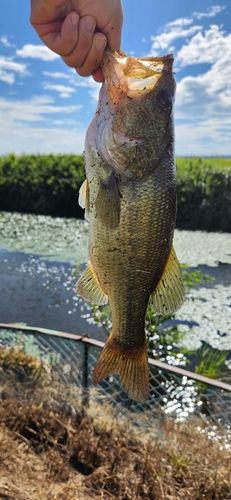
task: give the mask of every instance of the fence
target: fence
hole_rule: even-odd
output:
[[[187,418],[197,418],[211,429],[219,427],[229,429],[231,424],[231,385],[204,377],[174,366],[155,360],[149,359],[150,377],[150,397],[145,404],[137,403],[130,399],[124,391],[116,375],[111,375],[98,384],[98,389],[92,389],[91,378],[94,367],[104,345],[103,343],[85,336],[81,337],[76,335],[40,328],[0,324],[0,347],[15,345],[23,349],[26,353],[38,358],[49,366],[54,380],[68,393],[72,390],[76,395],[81,396],[83,405],[88,405],[90,400],[94,397],[94,403],[102,406],[106,403],[110,403],[119,417],[127,416],[136,424],[149,427],[164,420],[166,416],[183,420]]]

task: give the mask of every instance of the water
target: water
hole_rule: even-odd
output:
[[[74,265],[79,262],[86,262],[88,258],[88,224],[86,221],[75,219],[57,218],[40,215],[0,212],[0,248],[12,252],[21,252],[27,254],[34,254],[39,255],[41,259],[45,259],[50,261],[67,262]]]
[[[0,323],[23,322],[31,326],[40,326],[82,335],[86,333],[97,339],[106,340],[105,332],[91,320],[91,308],[75,292],[76,277],[72,273],[78,263],[85,263],[88,259],[88,222],[81,220],[58,218],[28,214],[8,213],[0,212]],[[230,350],[231,340],[231,233],[208,233],[201,231],[175,231],[174,245],[180,262],[188,264],[191,270],[199,269],[215,278],[213,284],[209,286],[201,285],[191,293],[193,300],[187,300],[177,314],[177,322],[185,332],[185,342],[188,348],[198,348],[203,340],[218,348]]]
[[[106,335],[103,329],[93,322],[91,315],[91,307],[76,294],[76,275],[72,275],[77,263],[85,263],[88,259],[88,250],[87,246],[88,234],[88,224],[81,220],[54,218],[47,216],[38,216],[30,214],[7,213],[1,212],[0,220],[0,322],[5,323],[21,322],[33,326],[39,326],[82,335],[87,334],[96,339],[106,340]]]

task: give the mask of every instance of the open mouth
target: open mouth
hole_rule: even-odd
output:
[[[154,86],[158,78],[156,75],[151,76],[146,78],[145,77],[141,79],[140,77],[136,78],[132,77],[127,77],[127,83],[129,92],[130,91],[140,91],[151,90]]]
[[[163,72],[172,70],[173,60],[173,55],[171,54],[166,56],[149,58],[135,58],[131,56],[127,57],[113,52],[109,49],[106,49],[102,66],[106,82],[107,82],[109,87],[113,86],[118,92],[126,93],[129,98],[139,98],[140,93],[148,92],[153,89]]]

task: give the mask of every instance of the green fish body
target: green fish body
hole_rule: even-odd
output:
[[[101,89],[97,111],[87,133],[85,151],[86,179],[80,191],[80,203],[85,209],[85,215],[89,222],[89,244],[90,262],[77,284],[77,291],[86,300],[99,305],[104,304],[109,300],[112,318],[112,331],[94,370],[92,382],[96,383],[111,373],[119,374],[121,382],[131,398],[143,402],[149,397],[149,376],[147,350],[145,335],[145,316],[150,296],[156,314],[165,314],[178,310],[183,300],[184,288],[180,265],[172,245],[176,214],[176,190],[174,152],[173,108],[175,85],[172,69],[173,55],[154,58],[140,59],[118,55],[107,49],[104,56],[102,67],[105,79]]]

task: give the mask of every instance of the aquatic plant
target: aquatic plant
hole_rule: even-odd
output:
[[[150,302],[147,309],[145,328],[148,344],[149,356],[164,360],[169,353],[169,350],[178,344],[180,340],[184,337],[185,333],[180,331],[179,325],[169,326],[165,326],[165,323],[175,320],[175,313],[171,313],[166,315],[156,315]],[[211,276],[204,274],[199,270],[191,272],[188,271],[189,266],[183,263],[182,268],[183,277],[186,291],[185,300],[191,300],[188,295],[189,290],[194,286],[204,281],[210,283],[214,280]],[[110,309],[110,305],[104,306],[92,306],[92,313],[94,320],[102,325],[105,330],[109,333],[111,328]]]

